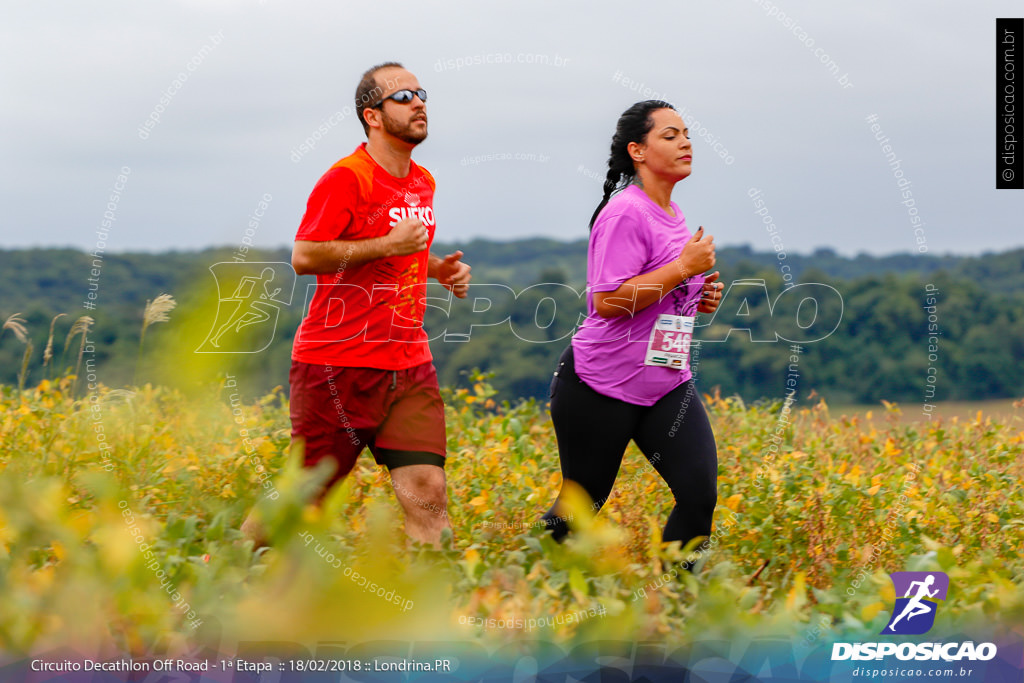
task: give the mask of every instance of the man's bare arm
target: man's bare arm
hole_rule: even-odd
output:
[[[314,274],[331,274],[378,259],[415,253],[426,249],[428,237],[427,229],[418,219],[410,218],[397,222],[388,234],[380,237],[358,240],[344,240],[318,241],[296,240],[293,248],[292,267],[298,275]]]
[[[428,276],[436,279],[444,286],[454,293],[456,297],[463,298],[467,296],[471,267],[460,260],[464,253],[460,250],[441,258],[431,253],[428,258]]]
[[[437,279],[440,266],[444,260],[432,252],[428,254],[428,277]]]

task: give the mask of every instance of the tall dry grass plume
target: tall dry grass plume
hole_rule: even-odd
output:
[[[28,371],[28,367],[34,347],[31,340],[26,340],[26,345],[18,378],[18,388],[19,392],[23,391]]]
[[[19,312],[8,317],[0,330],[0,335],[5,330],[11,330],[21,343],[28,343],[27,330],[24,319]]]
[[[53,344],[55,324],[58,319],[66,315],[63,313],[58,313],[51,321],[48,339],[43,355],[44,363],[43,365],[44,375],[53,357]],[[52,375],[52,367],[51,369],[51,377]]]
[[[76,335],[81,335],[75,373],[75,378],[72,387],[72,396],[74,396],[77,387],[83,355],[88,333],[92,325],[95,321],[91,316],[83,315],[73,323],[65,340],[64,347],[64,357],[66,360],[68,348]]]
[[[135,373],[134,384],[138,385],[138,375],[139,369],[142,359],[145,336],[147,328],[152,324],[160,322],[165,322],[169,320],[168,313],[176,307],[177,303],[171,295],[163,293],[151,301],[148,299],[144,310],[143,323],[140,338],[139,350]]]
[[[34,347],[28,337],[24,319],[19,312],[8,317],[4,323],[0,332],[10,329],[17,339],[26,345],[18,377],[18,386],[19,392],[23,390],[27,373],[29,361]]]

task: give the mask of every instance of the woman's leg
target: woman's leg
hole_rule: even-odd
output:
[[[676,502],[663,531],[663,540],[667,542],[679,540],[683,545],[697,536],[710,536],[714,511],[717,500],[717,450],[711,426],[692,379],[664,397],[647,411],[641,419],[634,439],[644,454],[670,487]],[[706,539],[698,548],[707,549]]]
[[[624,453],[643,408],[598,394],[575,375],[571,345],[562,356],[551,390],[551,412],[556,434],[563,480],[571,480],[583,488],[594,502],[594,511],[599,510],[610,494]],[[556,502],[543,518],[555,539],[561,541],[568,532],[568,524],[561,516],[568,512]]]

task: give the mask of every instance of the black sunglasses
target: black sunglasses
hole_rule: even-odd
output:
[[[370,108],[380,107],[384,101],[389,99],[401,104],[406,104],[412,102],[414,96],[418,96],[421,101],[425,103],[427,100],[427,92],[423,89],[413,90],[403,89],[384,97]]]

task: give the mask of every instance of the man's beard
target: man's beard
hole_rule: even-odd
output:
[[[411,121],[407,124],[403,126],[400,125],[382,110],[383,117],[384,131],[393,136],[405,142],[412,144],[418,144],[427,138],[426,128],[421,132],[414,132],[412,126],[415,121]]]

